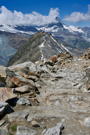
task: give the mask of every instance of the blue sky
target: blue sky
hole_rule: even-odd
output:
[[[10,10],[12,11],[15,10],[20,11],[24,13],[31,13],[33,11],[37,12],[44,15],[48,15],[48,14],[50,10],[50,8],[58,8],[59,10],[60,16],[64,23],[76,25],[83,26],[90,26],[90,21],[89,14],[87,18],[84,18],[87,16],[88,12],[88,5],[90,5],[90,0],[0,0],[0,6],[4,6]],[[72,13],[77,12],[79,12],[75,15],[78,16],[77,21],[73,20],[74,18],[74,14]],[[81,16],[82,18],[80,21]]]

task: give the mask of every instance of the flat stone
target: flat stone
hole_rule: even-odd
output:
[[[37,135],[37,132],[34,130],[30,128],[23,126],[18,126],[17,129],[16,135]]]

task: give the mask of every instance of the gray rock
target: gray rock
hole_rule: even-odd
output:
[[[84,99],[84,97],[80,96],[70,96],[68,100],[69,101],[73,102],[78,101],[83,101]]]
[[[17,121],[25,121],[27,119],[28,113],[27,112],[23,112],[19,111],[20,112],[15,112],[11,114],[8,114],[8,119],[10,122]]]
[[[7,71],[7,75],[6,82],[7,87],[13,88],[17,86],[18,87],[25,86],[23,85],[30,84],[28,85],[32,87],[30,88],[34,88],[35,86],[34,82],[31,80],[27,79],[24,77],[20,75],[20,74],[8,69]]]
[[[30,101],[28,99],[21,97],[23,98],[20,98],[17,102],[18,105],[31,105]]]
[[[24,93],[30,92],[30,87],[27,85],[23,86],[15,88],[14,87],[14,92],[17,93],[19,92],[23,94]]]
[[[58,123],[55,127],[47,129],[47,130],[42,133],[45,135],[62,135],[62,130],[63,132],[64,126],[60,123]]]
[[[85,118],[84,123],[85,126],[89,128],[90,128],[90,117],[86,117],[88,118]]]
[[[38,133],[36,131],[30,128],[23,126],[18,126],[17,129],[16,135],[36,135]]]
[[[26,67],[29,68],[30,73],[31,72],[36,72],[37,68],[35,64],[30,61],[26,62],[20,64],[14,65],[8,68],[12,70],[19,71],[24,70]]]

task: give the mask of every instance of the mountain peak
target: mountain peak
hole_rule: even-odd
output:
[[[9,63],[9,65],[20,63],[22,63],[26,61],[30,60],[34,62],[41,59],[42,60],[49,58],[54,55],[56,55],[62,52],[69,52],[69,51],[62,43],[58,43],[58,41],[50,34],[43,32],[39,32],[37,33],[31,37],[26,45],[20,47],[16,54],[12,57]]]

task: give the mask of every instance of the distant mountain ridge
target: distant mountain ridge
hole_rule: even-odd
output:
[[[24,25],[17,26],[7,25],[0,25],[0,36],[1,40],[7,41],[8,39],[8,42],[3,44],[3,48],[7,48],[7,47],[10,48],[6,51],[6,50],[7,49],[3,50],[8,53],[0,53],[0,57],[4,58],[3,59],[3,63],[1,59],[0,60],[0,64],[2,64],[6,65],[10,58],[16,53],[18,48],[22,46],[27,44],[28,41],[31,36],[38,32],[44,32],[52,34],[52,35],[58,42],[60,45],[61,43],[64,44],[66,47],[67,45],[68,51],[69,49],[71,53],[72,52],[77,55],[82,53],[85,49],[90,48],[90,28],[88,27],[82,27],[84,28],[72,26],[68,26],[62,23],[60,19],[58,18],[55,19],[58,20],[54,23],[52,23],[45,25],[41,26],[31,25],[24,26]],[[2,50],[2,42],[0,42],[0,50]],[[4,38],[3,40],[2,36],[3,34]]]

